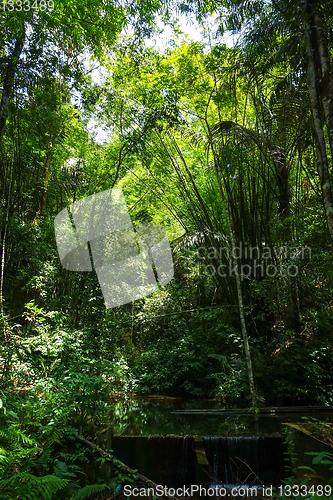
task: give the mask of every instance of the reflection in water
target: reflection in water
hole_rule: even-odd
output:
[[[167,435],[172,434],[177,435],[224,436],[257,436],[265,434],[281,433],[285,421],[297,423],[302,423],[302,415],[291,414],[274,416],[262,415],[231,415],[227,416],[221,415],[182,415],[172,414],[174,410],[207,409],[222,409],[217,400],[187,400],[175,398],[152,397],[154,398],[145,398],[125,399],[117,403],[114,408],[114,435],[133,436]],[[333,417],[326,414],[319,419],[329,421]]]

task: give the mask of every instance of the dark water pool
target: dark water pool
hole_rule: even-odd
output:
[[[304,422],[304,415],[291,413],[273,416],[263,415],[220,415],[199,415],[195,414],[183,415],[172,413],[177,410],[208,409],[223,409],[217,400],[193,400],[177,398],[155,397],[125,399],[115,404],[113,413],[114,423],[114,436],[147,436],[158,435],[162,436],[172,434],[182,436],[190,435],[213,436],[257,436],[267,434],[281,434],[284,428],[283,422],[298,423]],[[310,418],[314,417],[323,421],[333,421],[333,413],[311,413]]]

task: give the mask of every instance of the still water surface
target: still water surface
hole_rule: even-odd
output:
[[[177,398],[155,397],[125,399],[114,405],[114,436],[123,436],[180,435],[221,436],[257,436],[267,434],[282,434],[284,427],[283,422],[298,423],[304,422],[303,414],[289,414],[272,416],[264,415],[252,416],[254,415],[198,415],[194,414],[188,415],[178,415],[171,412],[178,410],[209,409],[224,409],[217,400],[194,400]],[[333,421],[333,414],[312,414],[308,417],[314,417],[324,421]]]

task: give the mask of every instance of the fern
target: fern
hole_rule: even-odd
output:
[[[43,403],[37,402],[36,406],[27,404],[25,411],[16,413],[3,405],[0,399],[0,500],[54,500],[58,498],[77,500],[84,499],[110,488],[105,484],[87,485],[83,488],[82,478],[84,474],[82,467],[86,452],[81,450],[62,454],[58,454],[59,444],[66,435],[67,439],[73,436],[74,429],[67,425],[67,410],[62,412],[66,419],[62,417],[58,419],[60,412],[55,412],[53,405],[51,414],[45,418]],[[15,403],[11,407],[21,409],[20,405]],[[59,460],[59,456],[65,460]]]
[[[5,493],[11,494],[12,498],[19,498],[22,500],[34,500],[42,498],[44,500],[52,500],[52,495],[67,486],[69,482],[67,479],[61,479],[53,475],[49,475],[39,478],[28,473],[19,473],[8,479],[0,481],[0,490]]]
[[[0,438],[9,442],[21,443],[25,445],[30,445],[32,446],[36,444],[35,440],[29,437],[22,431],[13,427],[8,427],[6,428],[0,428]]]
[[[106,484],[102,484],[98,485],[99,484],[95,484],[93,485],[88,485],[82,488],[78,491],[73,499],[74,500],[82,500],[89,497],[90,495],[102,492],[109,488]]]

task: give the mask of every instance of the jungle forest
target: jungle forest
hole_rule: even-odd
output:
[[[126,422],[126,407],[137,404],[141,426],[150,419],[139,401],[191,401],[191,408],[246,409],[254,417],[264,407],[328,407],[333,405],[333,192],[333,3],[327,0],[3,0],[0,4],[0,192],[0,321],[0,500],[106,499],[125,498],[124,484],[144,484],[147,478],[118,460],[112,444],[117,422]],[[116,207],[126,207],[117,230],[94,234],[83,228],[88,204],[97,202],[96,213],[107,205],[108,195]],[[69,227],[87,267],[62,250],[61,227],[57,233],[57,220]],[[155,285],[147,289],[142,286],[146,270],[137,266],[134,254],[143,255],[142,227],[157,245],[146,247],[145,261]],[[120,294],[128,276],[135,290],[125,297]],[[108,284],[103,258],[112,262]],[[114,302],[107,302],[106,294],[113,287]],[[153,418],[165,423],[167,418],[162,411]],[[178,434],[170,428],[160,434]]]

